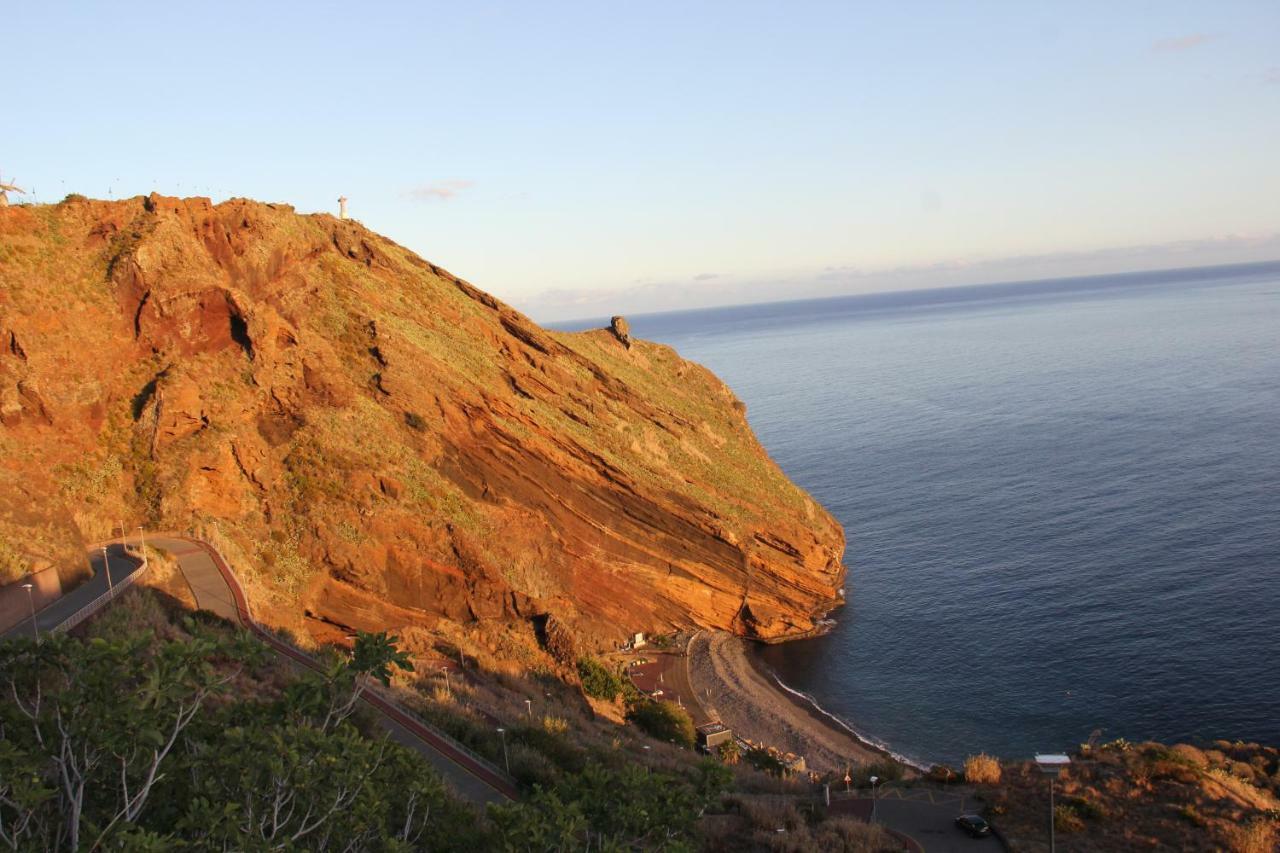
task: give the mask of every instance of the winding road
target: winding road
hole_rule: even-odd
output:
[[[519,796],[513,783],[491,766],[374,691],[367,691],[362,698],[394,740],[419,752],[460,797],[477,804],[510,802]],[[274,650],[298,666],[320,671],[321,667],[314,659],[260,627],[251,617],[247,599],[229,567],[213,547],[202,541],[176,534],[157,534],[146,537],[146,545],[173,555],[193,594],[198,607],[245,627]],[[89,553],[94,576],[36,614],[35,623],[41,634],[53,631],[109,591],[107,572],[103,571],[101,546]],[[126,553],[122,543],[110,543],[107,552],[111,584],[120,583],[143,567],[141,561]],[[30,617],[6,632],[5,637],[29,635],[33,630]]]

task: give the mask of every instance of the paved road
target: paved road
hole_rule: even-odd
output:
[[[229,621],[243,624],[234,596],[209,551],[201,545],[184,538],[178,538],[161,534],[150,537],[147,541],[148,545],[167,552],[175,558],[183,575],[191,589],[199,609],[208,610]]]
[[[915,841],[925,853],[992,853],[1002,849],[999,841],[993,837],[974,839],[965,834],[954,825],[955,817],[966,812],[980,812],[978,804],[966,802],[965,797],[925,788],[889,790],[875,801],[875,822],[904,835]]]
[[[104,558],[100,547],[89,553],[93,576],[36,613],[36,626],[41,634],[49,632],[108,590],[107,574],[104,570]],[[135,572],[141,565],[140,560],[126,554],[121,544],[107,545],[106,561],[110,568],[111,583],[117,583]],[[29,617],[6,632],[5,637],[33,636],[32,622]]]

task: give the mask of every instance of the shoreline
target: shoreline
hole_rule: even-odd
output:
[[[877,744],[869,742],[845,724],[782,685],[775,674],[753,655],[749,641],[724,632],[702,631],[690,641],[687,663],[690,682],[710,711],[739,736],[804,757],[809,770],[817,772],[843,772],[848,767],[890,759],[911,768],[921,769],[914,763]]]
[[[930,766],[896,752],[887,745],[871,740],[836,715],[821,707],[813,697],[786,685],[776,673],[756,655],[749,647],[745,654],[748,664],[782,696],[799,710],[808,715],[821,725],[852,738],[866,749],[888,759],[920,772],[926,772]]]

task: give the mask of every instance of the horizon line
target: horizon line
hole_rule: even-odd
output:
[[[1001,288],[1013,290],[1039,285],[1077,283],[1118,279],[1139,280],[1157,276],[1180,275],[1193,281],[1199,274],[1226,271],[1233,271],[1237,274],[1274,269],[1280,273],[1280,259],[1178,267],[1165,267],[1109,273],[1093,273],[1086,275],[1060,276],[925,287],[920,287],[785,299],[768,299],[751,302],[739,302],[620,315],[591,314],[559,319],[540,321],[539,325],[561,331],[574,331],[555,327],[604,320],[607,324],[612,316],[624,316],[629,319],[642,319],[716,312],[726,310],[858,300],[873,300],[891,296],[941,294]]]

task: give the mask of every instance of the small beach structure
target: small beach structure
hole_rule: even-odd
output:
[[[719,722],[711,722],[696,727],[696,743],[699,750],[706,753],[713,753],[722,744],[733,740],[732,730]]]

